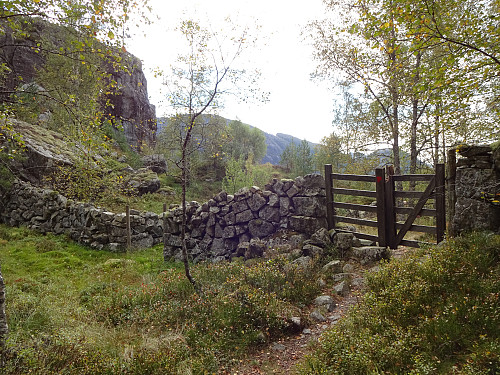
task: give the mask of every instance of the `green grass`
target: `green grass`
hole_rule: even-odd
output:
[[[445,246],[417,252],[407,259],[388,263],[378,272],[371,275],[368,281],[370,291],[365,295],[362,303],[353,310],[331,330],[324,335],[313,354],[302,363],[301,374],[496,374],[500,372],[500,235],[477,233],[448,242]]]
[[[122,374],[219,373],[235,364],[251,350],[288,332],[291,328],[290,316],[300,316],[306,321],[307,305],[320,291],[316,281],[317,268],[310,271],[302,271],[284,266],[290,261],[283,258],[246,263],[202,264],[193,266],[192,274],[202,287],[202,295],[197,294],[185,277],[180,263],[163,263],[161,247],[124,254],[117,254],[94,250],[76,245],[64,237],[37,234],[26,229],[0,226],[0,262],[6,285],[7,302],[6,309],[10,332],[3,358],[4,362],[3,374]]]

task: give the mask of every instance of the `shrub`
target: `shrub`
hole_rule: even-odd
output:
[[[499,367],[500,357],[498,342],[500,335],[500,266],[500,236],[477,233],[449,242],[444,246],[418,252],[407,259],[388,263],[368,278],[369,290],[362,303],[337,325],[325,334],[315,352],[302,364],[301,374],[359,374],[382,373],[400,374],[407,373],[417,374],[448,373],[453,370],[457,373],[496,373]]]

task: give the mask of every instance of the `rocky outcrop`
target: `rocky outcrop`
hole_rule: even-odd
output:
[[[77,150],[69,146],[61,134],[41,127],[12,119],[14,120],[0,120],[1,121],[9,121],[14,131],[22,135],[24,146],[22,157],[12,160],[11,168],[16,171],[16,175],[26,181],[36,184],[42,182],[42,177],[49,174],[58,166],[71,166],[78,158],[75,153]]]
[[[150,155],[146,155],[142,158],[143,166],[150,169],[154,172],[158,174],[166,173],[167,171],[167,163],[164,155],[160,154],[154,154]]]
[[[132,171],[126,174],[125,181],[126,188],[134,194],[131,195],[137,195],[141,196],[148,193],[154,193],[160,189],[160,181],[157,174],[149,169],[145,168],[142,168],[135,171]]]
[[[485,145],[478,146],[470,145],[463,145],[458,148],[458,154],[463,157],[457,160],[457,165],[455,187],[456,200],[455,207],[455,214],[452,220],[452,224],[454,233],[458,233],[471,230],[491,230],[496,231],[500,230],[500,158],[497,156],[500,152],[497,147],[494,151],[491,146]]]
[[[116,83],[117,87],[113,95],[106,96],[106,99],[110,101],[111,107],[107,107],[109,116],[114,120],[119,120],[122,127],[128,143],[136,148],[140,150],[144,145],[153,145],[156,138],[156,111],[154,106],[149,102],[147,88],[147,82],[144,74],[142,70],[142,62],[136,57],[128,53],[123,55],[127,70],[122,69],[116,70],[108,65],[108,72]]]
[[[139,149],[144,145],[154,144],[156,131],[156,116],[155,107],[149,103],[146,79],[142,71],[142,65],[139,59],[130,54],[120,52],[121,64],[124,68],[114,68],[113,64],[102,60],[103,68],[116,83],[116,88],[108,95],[102,98],[104,112],[115,122],[119,120],[129,144],[134,147]],[[63,36],[76,31],[38,19],[31,19],[25,25],[28,36],[14,35],[5,22],[0,24],[0,62],[5,63],[8,70],[4,78],[0,83],[4,94],[0,94],[0,102],[8,101],[10,94],[16,91],[20,86],[35,83],[36,87],[38,73],[44,66],[46,62],[45,54],[38,52],[37,44],[41,42],[43,46],[51,45],[54,50],[67,46]],[[104,105],[105,101],[112,105]]]

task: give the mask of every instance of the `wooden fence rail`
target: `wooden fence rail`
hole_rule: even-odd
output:
[[[438,243],[444,239],[444,235],[446,223],[445,214],[445,189],[444,164],[438,164],[434,175],[415,174],[395,176],[393,167],[377,168],[374,175],[353,175],[332,173],[332,166],[328,164],[325,167],[325,175],[327,199],[327,217],[329,229],[335,228],[337,223],[340,222],[377,228],[377,235],[356,232],[358,238],[372,240],[378,242],[380,246],[387,246],[393,249],[400,245],[419,247],[419,242],[403,239],[408,231],[420,232],[434,234]],[[376,206],[341,202],[335,201],[335,195],[363,196],[376,199]],[[395,181],[429,182],[426,188],[423,192],[411,191],[396,191],[395,186]],[[376,190],[361,190],[336,187],[333,181],[352,181],[374,183]],[[376,213],[377,221],[337,215],[337,209],[343,209]],[[417,225],[413,222],[420,216],[426,216],[435,217],[436,224],[432,226]],[[416,199],[417,202],[414,207],[400,207],[396,205],[397,199]],[[429,199],[434,199],[434,208],[423,208]],[[404,222],[396,222],[397,214],[407,216]]]

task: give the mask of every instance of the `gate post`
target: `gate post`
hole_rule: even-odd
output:
[[[452,223],[454,217],[455,211],[456,195],[455,191],[456,175],[456,148],[452,148],[448,150],[448,162],[447,179],[446,177],[447,184],[448,206],[448,233],[451,238],[455,236]]]
[[[333,229],[335,226],[334,215],[333,200],[334,202],[333,195],[332,172],[332,164],[325,164],[324,169],[325,167],[325,182],[326,198],[326,202],[327,220],[328,230]]]
[[[445,186],[445,168],[444,164],[437,164],[435,174],[435,198],[436,220],[436,227],[437,243],[443,241],[445,232],[446,224],[446,209]]]
[[[386,214],[385,191],[385,172],[383,168],[376,168],[375,172],[376,178],[376,188],[377,210],[377,218],[378,240],[378,245],[382,247],[387,247],[386,228]]]
[[[385,181],[384,185],[385,191],[385,219],[386,229],[385,233],[387,245],[389,248],[394,249],[398,246],[395,245],[396,235],[396,225],[395,202],[394,192],[395,190],[395,186],[393,177],[394,173],[394,168],[391,164],[385,167]]]

